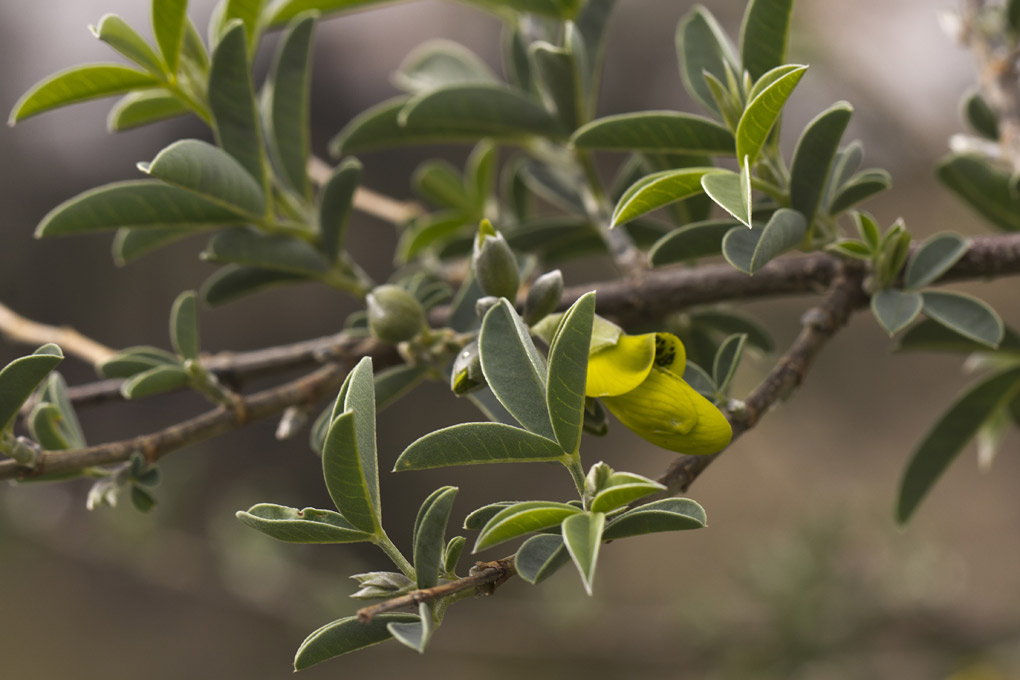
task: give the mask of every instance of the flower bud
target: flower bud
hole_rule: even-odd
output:
[[[562,296],[564,286],[562,273],[558,268],[539,277],[534,282],[529,291],[525,301],[523,319],[529,326],[541,320],[554,311],[558,305]]]
[[[458,397],[482,388],[487,384],[481,366],[477,342],[471,342],[457,355],[451,373],[451,389]]]
[[[395,344],[412,338],[419,334],[426,324],[424,311],[420,303],[409,293],[399,286],[386,284],[378,287],[367,295],[368,318],[369,328],[373,336],[384,342]]]
[[[489,295],[515,300],[520,281],[518,266],[515,256],[503,236],[496,231],[488,220],[482,220],[474,244],[472,266],[477,280],[482,291]]]

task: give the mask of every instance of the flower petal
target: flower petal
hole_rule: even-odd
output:
[[[655,359],[655,332],[637,336],[622,334],[614,345],[608,346],[590,354],[585,392],[586,396],[599,397],[621,395],[631,391],[638,387],[647,377]]]

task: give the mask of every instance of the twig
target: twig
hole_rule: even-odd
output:
[[[114,355],[116,351],[83,335],[71,327],[57,327],[39,323],[28,319],[18,314],[0,302],[0,333],[13,342],[32,345],[40,345],[52,342],[58,344],[65,353],[76,356],[89,363],[94,364],[100,363]]]
[[[804,379],[812,362],[826,343],[849,319],[853,312],[866,304],[868,299],[862,288],[864,269],[848,263],[837,275],[829,293],[818,307],[809,310],[802,316],[802,330],[788,350],[778,361],[773,369],[749,396],[738,411],[730,413],[729,418],[735,439],[753,427],[770,408],[789,395]],[[657,480],[668,488],[658,497],[675,495],[684,492],[711,463],[724,452],[706,456],[683,455],[677,458]]]
[[[415,590],[401,596],[387,600],[371,606],[359,609],[357,613],[358,619],[363,623],[368,623],[378,614],[427,602],[432,602],[471,589],[479,589],[483,586],[489,587],[483,594],[491,594],[497,587],[517,573],[513,555],[493,562],[478,562],[469,576],[430,588]]]

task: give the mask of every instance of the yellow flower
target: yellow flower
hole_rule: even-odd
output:
[[[587,396],[600,398],[609,411],[626,426],[651,443],[674,452],[690,454],[713,454],[725,448],[732,438],[732,429],[723,414],[708,400],[696,391],[682,379],[686,362],[685,350],[680,340],[671,333],[651,333],[634,336],[623,333],[621,329],[601,318],[597,318],[589,359],[586,389]]]

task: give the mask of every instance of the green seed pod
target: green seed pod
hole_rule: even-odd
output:
[[[518,266],[512,250],[503,236],[496,231],[488,220],[482,220],[474,244],[472,266],[480,288],[488,295],[515,300],[520,281]]]
[[[458,397],[482,388],[487,384],[481,366],[477,342],[471,342],[457,355],[451,373],[451,389]]]
[[[529,326],[541,320],[554,311],[558,305],[562,296],[564,286],[562,272],[558,269],[547,273],[537,278],[529,291],[525,301],[523,319]]]
[[[369,328],[373,336],[384,342],[395,344],[413,338],[419,334],[426,324],[424,311],[420,303],[409,293],[398,286],[387,284],[375,288],[367,297]]]
[[[492,296],[484,296],[476,300],[475,307],[476,314],[479,319],[484,319],[485,315],[491,307],[498,303],[499,298]]]

